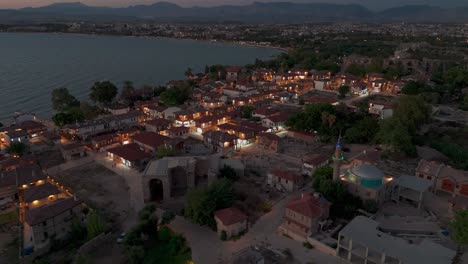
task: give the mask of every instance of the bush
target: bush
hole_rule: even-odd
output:
[[[220,239],[223,241],[226,241],[227,239],[227,233],[224,231],[222,231],[220,235]]]
[[[271,211],[272,209],[272,204],[268,202],[265,201],[263,202],[259,205],[259,210],[262,212],[267,213]]]
[[[379,208],[377,202],[373,200],[366,200],[365,202],[364,200],[363,206],[364,210],[368,212],[373,214],[377,212]]]
[[[149,219],[152,214],[156,211],[156,208],[154,204],[148,204],[139,212],[139,216],[140,220],[145,220]]]
[[[303,242],[303,246],[308,249],[313,249],[314,247],[314,246],[310,244],[310,243],[306,241],[307,242]]]
[[[170,223],[175,217],[175,213],[171,212],[173,211],[166,210],[163,214],[162,216],[161,223],[161,224],[165,225]]]

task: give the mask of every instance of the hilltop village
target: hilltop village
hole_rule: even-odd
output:
[[[356,55],[345,57],[338,70],[317,70],[293,61],[301,55],[283,55],[272,61],[256,61],[253,65],[237,66],[210,65],[201,74],[187,68],[185,78],[155,87],[137,87],[126,81],[120,89],[110,81],[96,82],[89,92],[92,103],[78,101],[65,87],[52,92],[53,117],[48,121],[32,113],[16,113],[10,123],[0,128],[0,137],[3,153],[0,162],[0,217],[3,231],[19,241],[6,246],[17,255],[19,243],[21,259],[37,263],[106,263],[110,262],[155,263],[451,263],[464,257],[458,236],[463,236],[463,221],[467,222],[468,192],[468,173],[466,140],[468,75],[465,68],[447,64],[443,61],[409,59],[418,50],[429,46],[421,44],[403,45],[382,63],[387,71],[372,72],[373,59]],[[447,94],[439,91],[434,80],[441,65],[449,68],[438,79],[447,86]]]

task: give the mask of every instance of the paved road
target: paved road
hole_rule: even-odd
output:
[[[232,258],[235,253],[247,247],[265,242],[273,248],[281,250],[286,248],[290,249],[294,257],[301,263],[321,263],[325,264],[342,263],[338,258],[327,255],[317,250],[309,250],[303,247],[301,243],[278,235],[276,232],[277,227],[281,224],[285,206],[287,199],[283,199],[274,206],[271,212],[267,213],[258,220],[242,238],[236,241],[221,241],[215,232],[208,228],[197,225],[190,222],[179,216],[169,225],[175,231],[184,234],[192,250],[192,256],[195,263],[224,263]]]

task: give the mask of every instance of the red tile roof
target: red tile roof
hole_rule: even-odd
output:
[[[226,226],[227,226],[238,223],[247,219],[247,217],[243,212],[236,208],[232,207],[228,208],[227,208],[216,211],[214,215],[217,218]]]
[[[165,126],[169,126],[171,123],[172,122],[166,119],[161,118],[157,118],[157,119],[150,120],[145,122],[145,124],[152,126],[158,126],[156,127]]]
[[[275,123],[279,123],[287,121],[289,119],[290,115],[289,113],[279,113],[272,115],[266,118],[268,119]]]
[[[324,197],[317,198],[309,194],[304,194],[296,198],[290,200],[287,205],[287,209],[291,210],[295,212],[310,218],[314,219],[322,217],[324,210],[331,205]]]
[[[309,164],[315,166],[319,165],[329,160],[331,158],[322,154],[315,154],[313,155],[312,155],[305,160],[304,163]]]
[[[297,182],[301,180],[301,176],[297,174],[290,172],[277,168],[270,170],[270,173],[279,178],[285,179],[290,181]]]
[[[113,154],[126,160],[131,162],[136,161],[150,157],[151,155],[141,150],[139,145],[135,143],[125,145],[109,149],[108,152]]]
[[[163,145],[171,139],[167,137],[154,132],[144,132],[133,136],[133,140],[140,143],[154,148],[158,148],[158,147]]]

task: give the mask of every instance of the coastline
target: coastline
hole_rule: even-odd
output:
[[[250,47],[261,48],[266,48],[270,49],[277,50],[283,53],[289,53],[290,49],[283,47],[278,46],[255,43],[240,41],[216,40],[197,39],[189,38],[166,37],[158,36],[133,35],[126,35],[94,33],[78,32],[71,32],[49,31],[51,32],[45,31],[2,31],[1,33],[9,33],[44,34],[68,34],[72,35],[93,36],[123,37],[138,38],[155,39],[178,40],[183,40],[200,42],[205,43],[215,43],[231,45]]]

